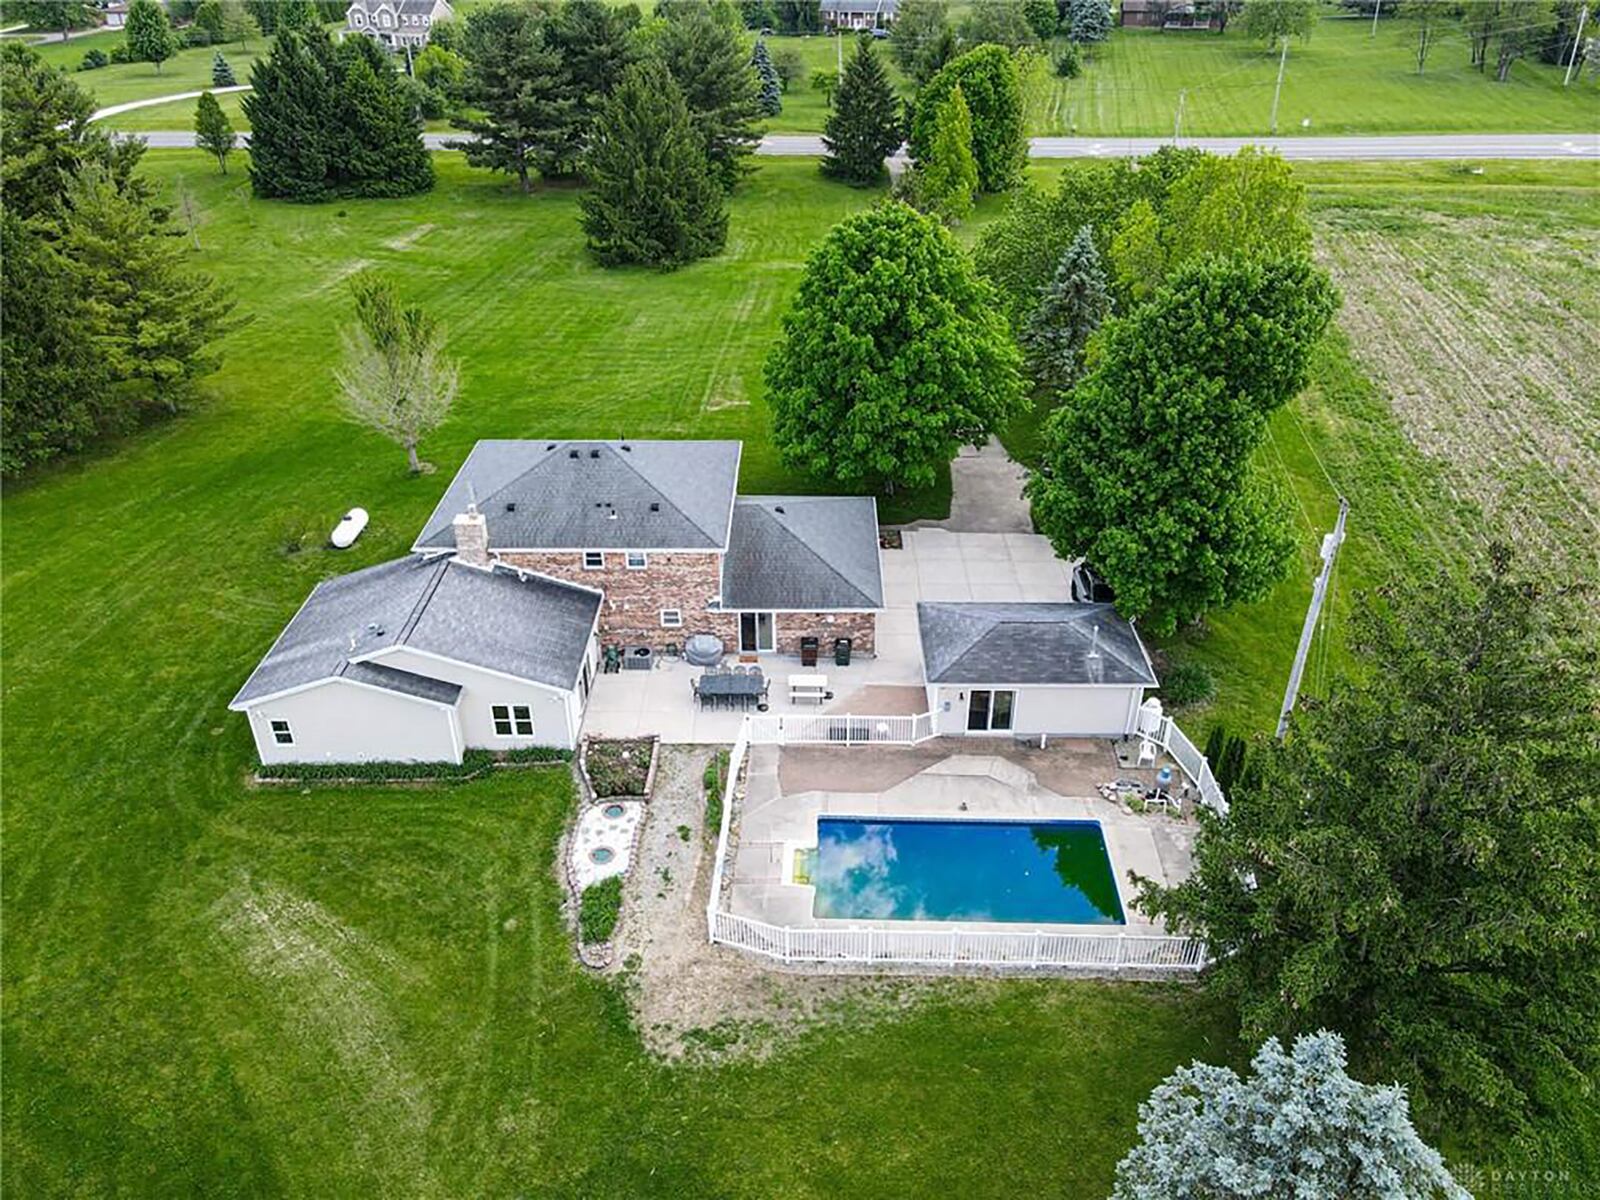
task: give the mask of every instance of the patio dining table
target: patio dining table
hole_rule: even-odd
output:
[[[728,702],[733,705],[746,706],[758,700],[766,690],[766,680],[762,674],[726,673],[715,673],[707,672],[700,677],[698,689],[702,704]]]

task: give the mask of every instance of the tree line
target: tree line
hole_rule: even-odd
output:
[[[243,322],[229,293],[210,276],[189,266],[183,231],[138,168],[145,147],[140,141],[117,141],[88,122],[94,101],[65,73],[49,66],[29,47],[11,40],[0,45],[0,80],[7,111],[0,125],[0,271],[0,300],[5,318],[0,347],[4,384],[0,405],[0,470],[10,475],[181,408],[196,381],[219,366],[216,341]]]

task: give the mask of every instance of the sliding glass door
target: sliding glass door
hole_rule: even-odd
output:
[[[744,654],[770,652],[775,649],[775,627],[774,614],[770,612],[745,612],[740,614],[740,652]]]
[[[968,732],[1007,731],[1012,728],[1015,697],[1015,691],[972,690],[969,694],[967,725]]]

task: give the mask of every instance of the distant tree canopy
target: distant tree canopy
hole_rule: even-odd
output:
[[[924,84],[957,53],[957,40],[949,24],[947,0],[902,0],[889,39],[890,52],[901,70],[920,85]]]
[[[1046,425],[1045,469],[1029,480],[1035,520],[1063,558],[1084,557],[1115,590],[1119,612],[1165,635],[1214,607],[1261,597],[1286,571],[1293,545],[1281,496],[1251,462],[1269,416],[1303,386],[1310,354],[1338,303],[1326,275],[1302,255],[1264,260],[1206,258],[1181,268],[1148,303],[1102,327],[1098,362]]]
[[[128,50],[134,60],[152,62],[159,73],[162,62],[176,55],[180,42],[172,29],[165,9],[153,0],[132,0],[127,12],[125,30]]]
[[[810,256],[797,296],[783,319],[783,338],[766,359],[765,375],[776,444],[785,462],[820,478],[850,486],[929,487],[963,444],[979,441],[1006,424],[1024,404],[1015,345],[992,304],[992,297],[947,229],[903,204],[889,202],[839,223]]]
[[[271,52],[252,66],[252,90],[242,103],[251,126],[250,171],[256,195],[310,203],[340,197],[394,197],[429,190],[434,182],[433,165],[421,138],[421,129],[391,59],[372,39],[354,36],[335,46],[325,31],[318,26],[305,31],[287,30],[277,35]]]
[[[106,131],[87,122],[94,101],[63,72],[47,66],[37,52],[18,41],[0,43],[0,87],[7,108],[0,129],[0,373],[0,472],[8,474],[82,448],[103,435],[119,432],[176,409],[194,382],[217,366],[216,340],[241,322],[233,315],[234,303],[210,277],[188,268],[186,244],[170,235],[167,210],[154,202],[152,187],[136,171],[145,147],[139,140],[113,141]]]
[[[1593,935],[1600,906],[1600,815],[1593,783],[1600,775],[1600,649],[1587,620],[1595,598],[1564,579],[1541,579],[1519,570],[1506,547],[1493,547],[1468,582],[1451,573],[1397,579],[1372,595],[1353,617],[1346,643],[1354,658],[1323,700],[1301,699],[1285,741],[1259,744],[1229,794],[1229,816],[1201,822],[1192,876],[1172,889],[1144,881],[1139,905],[1178,929],[1203,932],[1214,954],[1206,985],[1238,1005],[1245,1038],[1325,1027],[1344,1032],[1363,1069],[1406,1084],[1433,1125],[1466,1109],[1498,1129],[1547,1117],[1600,1066],[1600,944]]]
[[[711,169],[727,191],[749,170],[745,162],[760,140],[759,122],[762,116],[757,73],[752,66],[737,13],[723,0],[712,4],[697,2],[672,4],[664,9],[665,20],[652,31],[651,51],[663,63],[682,91],[691,119],[700,134]]]
[[[1019,77],[1012,55],[1003,47],[986,44],[959,56],[938,71],[918,95],[910,139],[912,157],[921,165],[931,154],[941,107],[958,85],[965,98],[973,127],[972,148],[978,171],[980,191],[1001,192],[1016,182],[1026,159],[1026,144]]]

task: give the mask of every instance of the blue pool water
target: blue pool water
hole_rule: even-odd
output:
[[[884,819],[819,817],[819,846],[812,871],[815,917],[1091,924],[1124,924],[1124,916],[1100,824],[1092,821],[1027,821]]]

